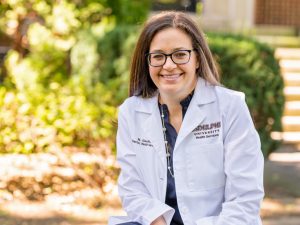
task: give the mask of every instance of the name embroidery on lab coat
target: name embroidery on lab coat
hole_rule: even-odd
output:
[[[219,135],[221,126],[221,122],[219,120],[218,122],[214,122],[209,124],[201,124],[194,129],[193,132],[194,135],[196,139],[211,138],[220,136]]]
[[[143,139],[139,138],[135,139],[137,140],[132,139],[132,142],[136,144],[146,146],[153,147],[153,146],[150,141],[150,140]]]

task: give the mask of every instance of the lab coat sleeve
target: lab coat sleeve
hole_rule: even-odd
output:
[[[224,168],[226,176],[225,193],[224,203],[222,205],[222,210],[219,216],[206,217],[196,221],[197,225],[259,225],[261,222],[259,214],[260,210],[260,205],[264,195],[263,184],[263,168],[264,162],[259,137],[255,129],[243,95],[243,96],[235,96],[231,101],[231,105],[225,115],[224,128],[224,135],[223,139],[224,145]]]
[[[174,213],[174,209],[173,209],[159,200],[152,197],[143,182],[140,176],[140,171],[137,165],[136,159],[136,155],[131,140],[129,125],[128,121],[125,115],[129,116],[129,113],[124,108],[120,107],[118,119],[117,146],[117,159],[121,169],[120,175],[118,181],[118,185],[119,195],[121,199],[124,209],[127,213],[129,217],[132,221],[138,222],[144,225],[148,225],[160,216],[164,216],[164,218],[169,225]],[[130,124],[133,126],[135,124]]]

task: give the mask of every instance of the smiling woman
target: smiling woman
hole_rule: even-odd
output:
[[[145,25],[138,40],[133,56],[130,81],[130,96],[120,107],[118,121],[117,146],[117,159],[121,168],[118,184],[121,199],[128,216],[123,218],[112,217],[108,224],[177,225],[223,225],[227,224],[252,225],[262,225],[259,215],[260,203],[264,194],[262,178],[263,170],[263,157],[260,148],[260,141],[252,121],[242,93],[221,87],[216,66],[203,34],[192,19],[182,12],[165,12],[152,17]]]
[[[148,56],[149,68],[149,74],[156,87],[160,90],[160,97],[163,98],[169,96],[178,99],[184,99],[195,87],[197,78],[196,71],[199,67],[198,59],[195,52],[189,49],[193,49],[191,38],[184,32],[176,28],[167,28],[157,33],[152,40],[149,50],[150,60]]]

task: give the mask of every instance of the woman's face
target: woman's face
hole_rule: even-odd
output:
[[[195,87],[197,80],[196,70],[199,66],[195,51],[191,51],[190,54],[190,58],[188,62],[184,64],[178,64],[174,63],[170,57],[171,56],[167,57],[165,64],[161,66],[155,67],[149,65],[149,72],[152,80],[157,87],[159,91],[162,96],[167,96],[181,100],[187,96]],[[170,54],[177,51],[180,50],[192,50],[193,48],[191,38],[186,33],[179,29],[173,28],[167,28],[157,33],[151,41],[149,53],[159,53]],[[174,53],[173,60],[180,62],[182,57],[187,57],[184,54],[189,54],[188,52],[183,52],[183,54],[180,51],[178,54]],[[159,60],[163,60],[160,55],[152,54],[151,59],[152,62],[155,63],[159,62]]]

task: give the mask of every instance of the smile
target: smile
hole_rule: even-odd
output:
[[[169,81],[174,80],[175,80],[181,76],[183,74],[172,74],[168,75],[159,75],[162,77],[166,80],[171,80]]]

